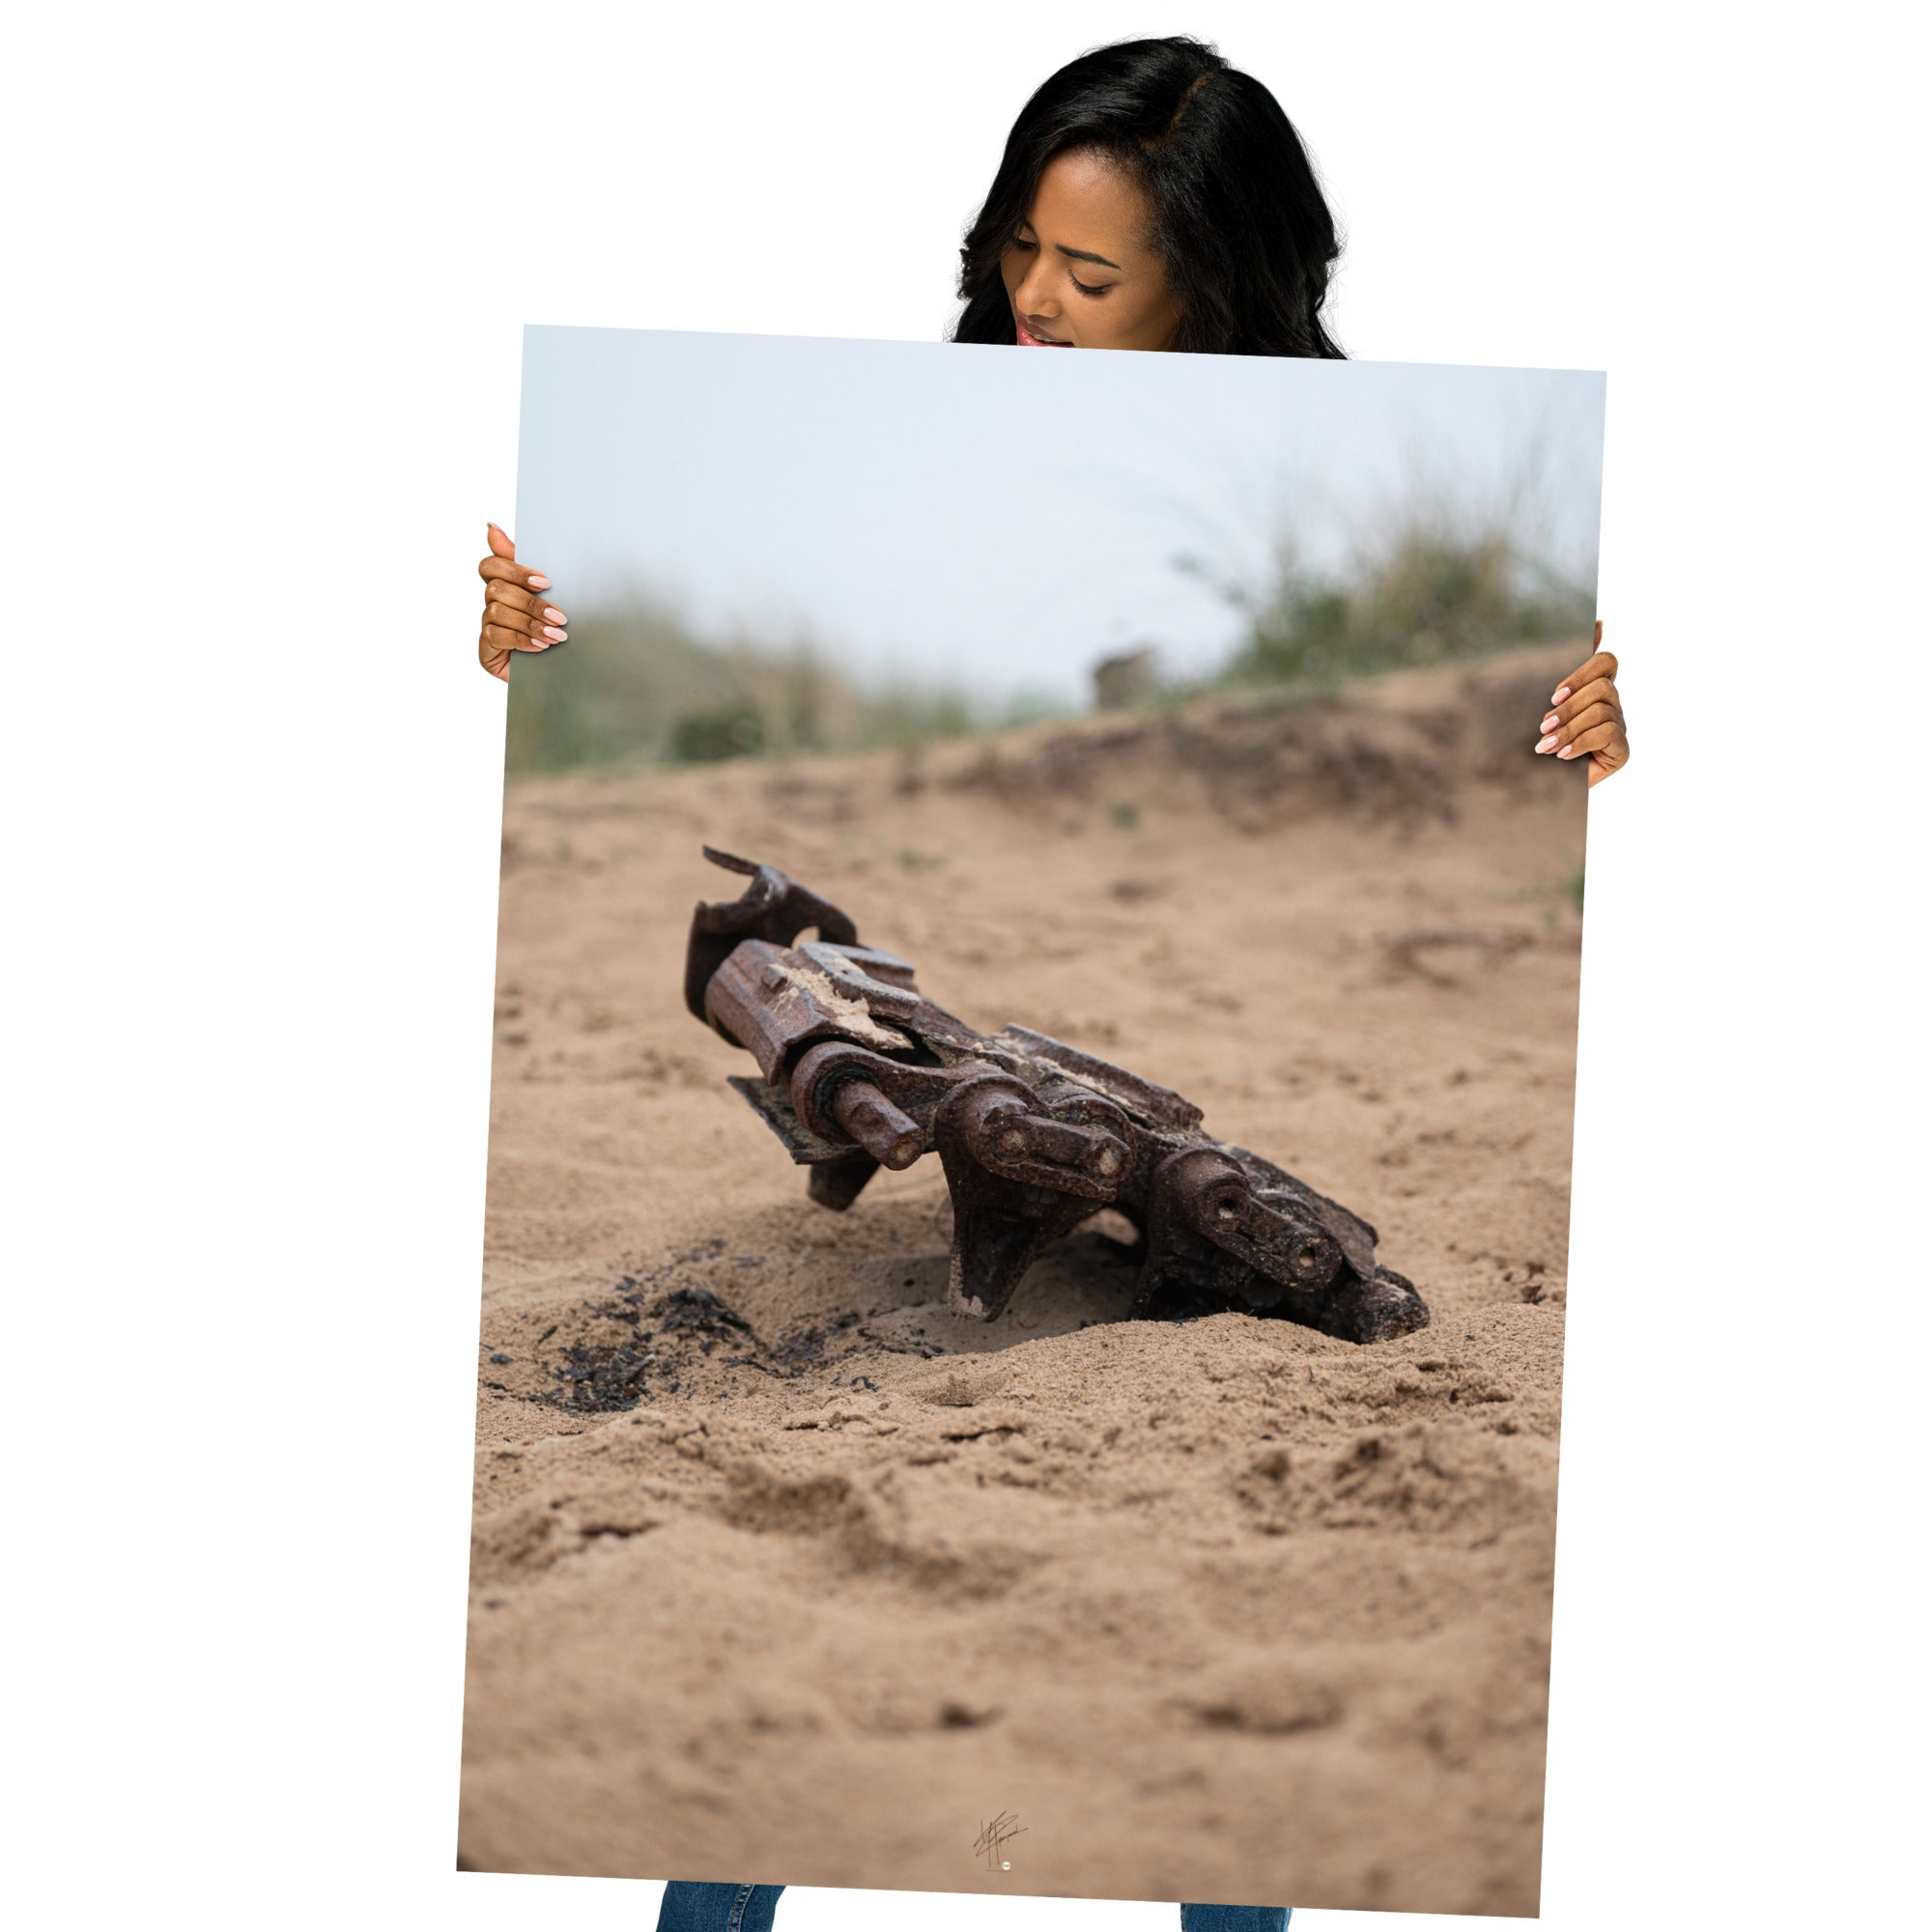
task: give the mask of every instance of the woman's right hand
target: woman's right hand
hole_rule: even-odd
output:
[[[546,601],[551,580],[515,562],[515,545],[497,526],[488,525],[489,554],[478,564],[479,574],[486,582],[486,600],[479,640],[479,661],[487,672],[507,681],[512,651],[541,651],[566,639],[564,612]]]

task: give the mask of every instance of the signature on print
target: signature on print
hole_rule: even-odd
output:
[[[1016,1815],[1003,1810],[992,1820],[982,1825],[973,1847],[975,1856],[984,1855],[988,1869],[1010,1870],[1010,1861],[998,1857],[1002,1845],[1027,1829],[1017,1825]]]

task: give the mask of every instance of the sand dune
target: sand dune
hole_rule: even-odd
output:
[[[1583,775],[1528,753],[1549,683],[1582,653],[1574,645],[1462,672],[1409,673],[1310,707],[1094,721],[895,755],[518,781],[506,803],[461,1857],[478,1868],[1527,1915],[1537,1902],[1577,990]],[[1381,1259],[1417,1282],[1435,1313],[1426,1331],[1368,1350],[1235,1313],[1183,1323],[1121,1322],[1134,1270],[1104,1220],[1058,1246],[995,1324],[965,1323],[944,1308],[949,1204],[935,1161],[879,1179],[844,1217],[815,1208],[768,1128],[723,1084],[751,1062],[694,1022],[678,995],[690,904],[736,889],[698,859],[700,839],[776,863],[852,911],[864,937],[913,959],[927,992],[980,1027],[1018,1021],[1121,1062],[1203,1104],[1210,1130],[1270,1157],[1377,1224]],[[1025,1828],[989,1862],[973,1842],[1001,1809]]]

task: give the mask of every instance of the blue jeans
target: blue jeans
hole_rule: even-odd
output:
[[[671,1882],[666,1887],[657,1932],[771,1932],[781,1886]],[[1182,1932],[1285,1932],[1291,1914],[1290,1908],[1184,1903],[1179,1908]]]

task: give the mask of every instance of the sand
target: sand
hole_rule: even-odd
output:
[[[1297,710],[1101,719],[902,753],[516,781],[506,798],[460,1860],[475,1869],[1533,1915],[1538,1895],[1583,835],[1583,774],[1528,753],[1543,698],[1584,650],[1571,645],[1463,672],[1406,673]],[[817,1209],[769,1129],[723,1082],[753,1064],[688,1015],[678,992],[690,904],[738,890],[697,855],[703,839],[779,865],[853,912],[864,937],[914,960],[923,989],[979,1027],[1018,1021],[1121,1062],[1204,1105],[1209,1130],[1270,1157],[1377,1224],[1380,1258],[1416,1281],[1435,1311],[1428,1330],[1367,1350],[1251,1315],[1125,1323],[1133,1269],[1105,1220],[1061,1243],[989,1326],[945,1311],[948,1198],[935,1160],[877,1179],[848,1215]],[[975,1841],[998,1813],[1021,1828],[989,1857]]]

